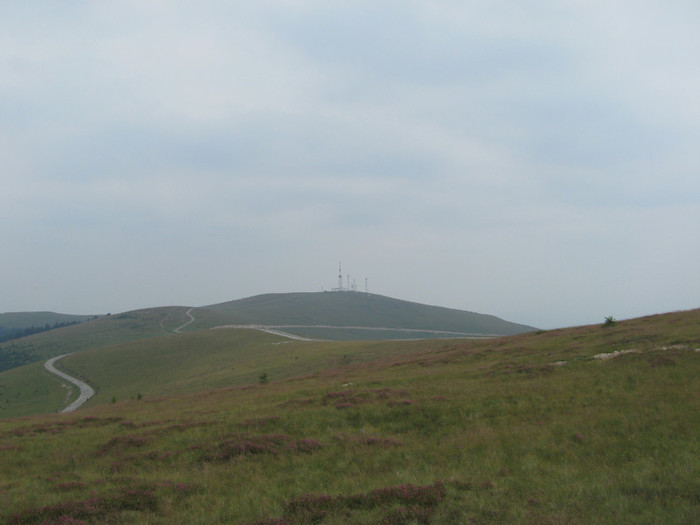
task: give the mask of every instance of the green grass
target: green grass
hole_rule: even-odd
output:
[[[140,394],[149,398],[236,386],[255,384],[263,372],[270,381],[315,374],[324,370],[395,355],[401,356],[421,348],[434,347],[434,342],[421,341],[381,343],[377,342],[342,342],[332,341],[302,342],[250,329],[218,329],[162,337],[89,350],[67,356],[59,364],[62,369],[91,383],[98,393],[89,403],[94,405],[108,402],[114,398],[122,400],[136,397]]]
[[[195,320],[182,328],[183,332],[189,333],[232,324],[295,325],[314,325],[310,328],[288,328],[291,333],[308,334],[316,338],[338,340],[367,340],[403,338],[408,339],[442,337],[446,335],[427,332],[407,331],[403,329],[442,330],[462,333],[491,334],[512,334],[535,329],[499,319],[493,316],[418,304],[377,295],[358,293],[291,293],[263,295],[202,308],[190,308],[177,306],[144,309],[105,316],[72,326],[0,343],[0,372],[19,366],[47,359],[58,355],[116,344],[147,339],[170,334],[190,320],[187,311],[191,310]],[[60,319],[76,319],[80,317],[46,313],[29,313],[25,314],[0,314],[0,319],[12,324]],[[390,330],[359,330],[355,328],[331,328],[332,326],[349,327],[390,327]],[[329,325],[319,329],[316,325]]]
[[[351,341],[344,342],[332,341],[304,342],[249,329],[217,329],[155,337],[76,352],[61,359],[55,366],[88,383],[96,390],[96,396],[87,403],[93,405],[143,396],[150,398],[255,383],[264,372],[270,381],[313,374],[327,369],[389,356],[399,356],[425,348],[435,348],[435,341],[395,341],[391,342]],[[45,387],[4,390],[2,385],[33,384],[36,380],[34,369],[43,369],[42,362],[0,373],[0,417],[54,412],[57,408],[54,397],[61,388],[58,379],[44,378]]]
[[[700,351],[700,310],[619,322],[609,329],[596,326],[522,335],[490,341],[420,341],[403,348],[403,343],[345,343],[345,349],[376,353],[375,358],[342,365],[331,358],[328,367],[308,376],[279,379],[271,372],[269,384],[251,383],[174,396],[98,404],[74,414],[0,420],[0,523],[236,523],[353,524],[406,523],[698,523],[700,514]],[[296,343],[302,359],[322,359],[332,343]],[[610,360],[592,359],[597,353],[637,349]],[[194,346],[196,333],[170,338]],[[250,345],[276,341],[250,333]],[[271,356],[268,365],[283,360],[284,353]]]
[[[0,372],[8,368],[4,363],[10,355],[22,355],[26,364],[43,360],[59,355],[107,345],[159,336],[169,333],[187,320],[184,307],[163,307],[136,311],[115,315],[106,316],[79,324],[61,328],[10,341],[0,344]]]
[[[77,398],[77,388],[67,384],[65,385],[57,377],[45,370],[43,363],[35,363],[10,370],[0,374],[0,418],[14,417],[32,414],[52,413],[60,410],[69,404],[68,400]]]
[[[403,328],[452,331],[456,332],[499,335],[510,335],[534,330],[534,328],[502,320],[494,316],[410,302],[374,294],[325,292],[321,293],[302,293],[266,294],[206,307],[207,310],[216,311],[229,316],[230,322],[241,324],[317,325]],[[381,337],[381,334],[374,334],[364,338]]]

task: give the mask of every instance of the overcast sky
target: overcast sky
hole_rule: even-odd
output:
[[[621,319],[700,306],[700,4],[695,0],[631,1],[366,1],[258,0],[254,2],[113,0],[1,2],[0,12],[0,312],[50,310],[66,313],[94,314],[168,305],[200,306],[269,292],[318,291],[337,286],[338,261],[361,289],[402,299],[496,315],[511,321],[547,328],[602,322],[609,314]]]

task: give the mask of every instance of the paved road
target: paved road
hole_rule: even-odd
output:
[[[181,330],[187,326],[195,321],[195,319],[191,314],[191,310],[192,312],[193,308],[191,308],[184,313],[189,317],[189,321],[186,322],[172,331],[175,333],[180,333]]]
[[[303,341],[317,341],[319,340],[304,337],[293,334],[279,330],[269,327],[259,326],[254,329],[268,333],[285,337],[291,339]]]
[[[235,325],[222,325],[210,328],[211,330],[230,329],[249,329],[256,330],[296,340],[305,341],[321,341],[318,339],[313,339],[300,336],[287,332],[278,329],[278,326],[252,325]]]
[[[48,371],[73,384],[79,387],[80,391],[79,397],[72,403],[61,411],[63,413],[71,412],[77,409],[89,399],[95,395],[95,391],[90,386],[85,383],[58,370],[54,367],[54,363],[69,354],[65,354],[49,359],[44,365]]]
[[[299,340],[308,341],[320,341],[317,339],[312,339],[294,335],[280,329],[309,328],[350,329],[355,330],[378,331],[389,331],[413,333],[431,334],[447,336],[451,338],[482,339],[491,339],[499,336],[491,334],[457,332],[441,330],[382,327],[352,326],[320,325],[232,325],[215,326],[211,329],[239,328],[254,329]]]

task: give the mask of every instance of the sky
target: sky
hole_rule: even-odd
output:
[[[694,0],[547,1],[263,0],[251,2],[129,0],[57,2],[0,2],[0,312],[51,310],[64,313],[97,314],[168,305],[200,306],[266,293],[328,290],[337,285],[338,262],[361,290],[423,303],[479,312],[542,328],[572,326],[700,307],[700,3]]]

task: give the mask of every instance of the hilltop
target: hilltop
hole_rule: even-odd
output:
[[[293,333],[314,336],[320,333],[327,339],[387,339],[399,337],[420,338],[429,334],[433,337],[490,336],[512,335],[537,330],[533,327],[506,321],[495,316],[416,303],[374,294],[355,292],[319,292],[305,293],[267,294],[203,307],[225,315],[233,323],[285,326]],[[344,337],[334,336],[332,329],[345,328]],[[410,332],[422,332],[415,336]],[[351,338],[346,336],[353,331]]]

